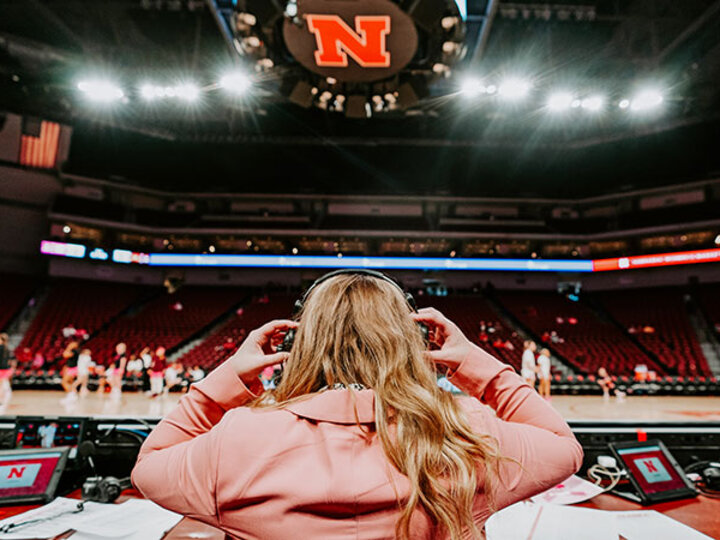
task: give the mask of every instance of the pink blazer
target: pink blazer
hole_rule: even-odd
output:
[[[175,409],[155,428],[142,447],[131,480],[146,497],[171,510],[204,521],[237,538],[270,540],[305,539],[391,539],[399,513],[397,497],[405,498],[409,488],[407,480],[388,462],[377,436],[368,443],[357,424],[351,390],[328,390],[277,411],[243,407],[254,396],[226,363],[192,387]],[[555,410],[505,364],[479,350],[463,362],[449,380],[473,397],[461,398],[473,429],[497,437],[502,454],[520,463],[502,462],[495,500],[496,510],[545,490],[578,471],[584,453],[566,423]],[[357,391],[356,405],[360,423],[374,423],[373,390]],[[411,525],[412,539],[437,538],[425,512],[417,510]],[[475,519],[481,527],[491,514],[483,487],[479,484],[474,506]]]

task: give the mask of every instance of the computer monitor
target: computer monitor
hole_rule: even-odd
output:
[[[69,448],[58,447],[50,449],[20,449],[0,451],[0,505],[10,505],[40,503],[47,503],[53,499],[61,476],[67,461]]]
[[[16,448],[44,448],[65,447],[76,448],[82,441],[85,429],[85,419],[73,417],[21,417],[16,417],[16,423],[14,439]]]

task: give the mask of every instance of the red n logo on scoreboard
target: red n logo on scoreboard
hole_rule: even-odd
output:
[[[379,16],[359,15],[355,17],[355,30],[349,27],[346,22],[337,15],[327,15],[307,14],[308,28],[315,36],[317,44],[315,59],[318,66],[323,67],[348,67],[348,54],[362,67],[389,67],[391,62],[391,56],[386,47],[386,37],[390,33],[391,25],[390,16]]]
[[[645,459],[644,464],[646,466],[648,473],[657,473],[658,471],[656,466],[653,461],[654,460],[646,460]]]
[[[22,467],[12,467],[8,475],[8,479],[15,478],[22,478],[23,475],[26,467],[24,466]]]

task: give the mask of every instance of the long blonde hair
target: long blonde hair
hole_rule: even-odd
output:
[[[400,515],[396,527],[396,537],[409,539],[411,517],[418,506],[423,508],[440,531],[445,531],[452,540],[460,539],[465,530],[475,537],[479,534],[473,520],[472,505],[480,483],[491,498],[490,480],[496,476],[498,456],[496,441],[489,436],[473,432],[453,396],[437,386],[435,368],[423,355],[425,344],[418,326],[410,316],[410,307],[398,287],[375,277],[349,274],[336,276],[320,284],[308,297],[300,314],[300,323],[291,353],[277,388],[265,394],[252,405],[279,407],[317,392],[327,385],[359,383],[375,392],[375,427],[388,459],[409,480],[411,489]]]

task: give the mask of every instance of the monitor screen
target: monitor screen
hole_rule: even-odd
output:
[[[80,419],[68,418],[47,419],[39,418],[35,419],[25,418],[18,418],[16,423],[15,448],[53,448],[61,446],[66,447],[77,447],[81,441],[84,426],[84,422]]]
[[[648,495],[662,492],[687,488],[686,484],[675,469],[659,445],[648,445],[625,448],[619,448],[617,452],[628,470],[633,476],[643,491]]]
[[[64,465],[67,449],[56,449],[58,450],[22,451],[9,451],[0,453],[0,500],[7,498],[25,497],[45,494],[57,484],[56,470]]]

